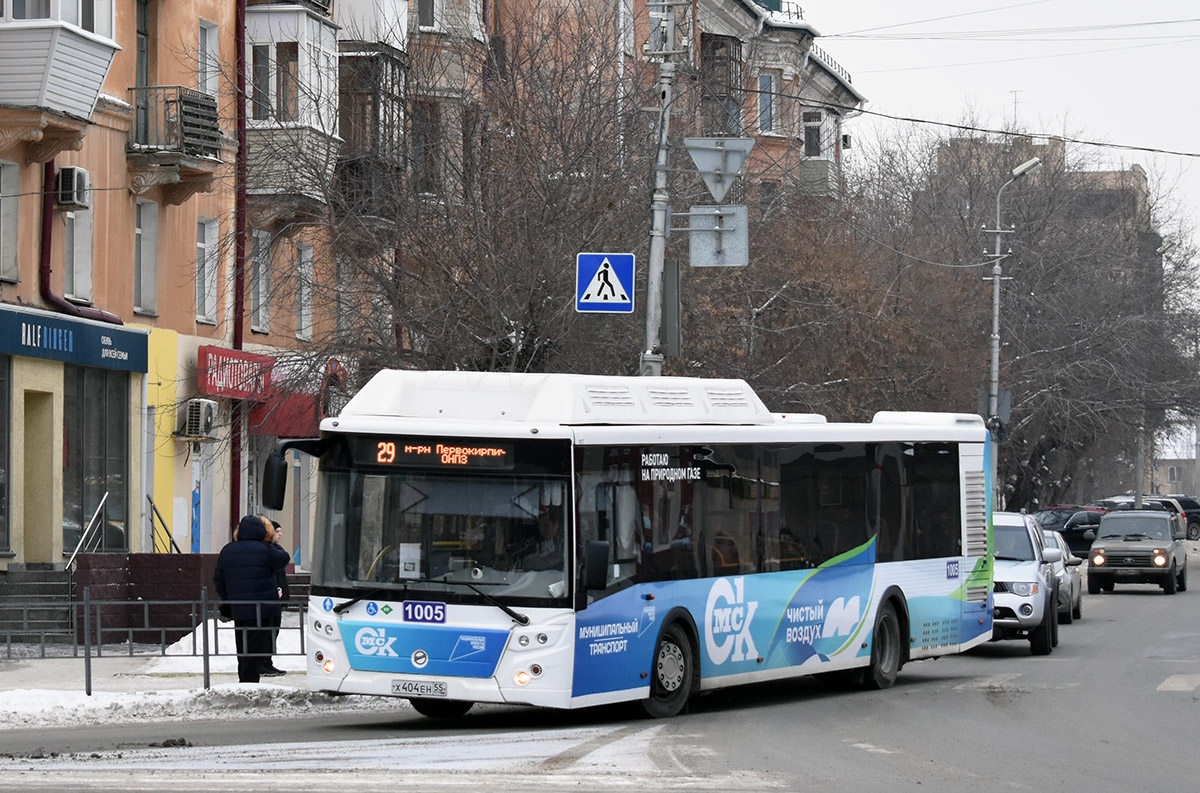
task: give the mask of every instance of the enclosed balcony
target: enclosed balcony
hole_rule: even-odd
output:
[[[47,160],[57,151],[78,148],[118,47],[113,38],[114,15],[112,0],[0,0],[0,76],[0,121],[11,130],[16,128],[19,138],[35,145],[34,159]]]

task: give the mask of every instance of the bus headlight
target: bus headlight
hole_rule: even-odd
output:
[[[530,674],[525,670],[520,670],[514,674],[514,682],[520,686],[525,686],[530,682],[531,678]]]

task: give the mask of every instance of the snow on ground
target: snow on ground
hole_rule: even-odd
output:
[[[155,647],[151,654],[130,656],[126,647],[92,659],[92,696],[85,693],[85,669],[83,657],[0,659],[0,730],[142,721],[259,716],[283,716],[332,711],[399,709],[409,706],[398,699],[354,696],[334,697],[305,689],[304,658],[300,653],[297,614],[288,613],[279,635],[274,664],[289,673],[285,677],[263,678],[259,684],[236,683],[236,659],[232,623],[211,622],[167,648],[165,656]],[[216,648],[222,655],[210,655],[210,689],[203,689],[203,636],[207,630],[210,654]]]

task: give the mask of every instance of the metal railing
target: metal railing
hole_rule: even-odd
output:
[[[135,120],[130,132],[129,150],[134,151],[159,151],[214,158],[219,157],[221,136],[216,98],[199,91],[181,86],[147,86],[130,89],[134,96]]]
[[[0,659],[34,661],[45,659],[79,658],[83,661],[85,693],[92,695],[93,660],[109,657],[145,658],[148,662],[156,658],[190,657],[200,659],[203,689],[211,688],[211,658],[237,656],[236,639],[230,632],[241,629],[218,616],[220,603],[253,605],[261,618],[262,602],[222,601],[209,598],[207,588],[203,588],[199,600],[96,600],[91,597],[90,588],[84,588],[81,599],[68,602],[34,601],[4,604],[3,610],[22,613],[19,620],[9,616],[0,627]],[[260,655],[266,660],[278,656],[304,656],[306,652],[304,627],[307,608],[304,602],[284,603],[285,612],[298,612],[298,625],[263,625],[264,629],[277,630],[280,638],[293,631],[298,634],[298,651],[286,652],[278,648]],[[69,610],[73,630],[37,628],[32,614],[48,608]]]

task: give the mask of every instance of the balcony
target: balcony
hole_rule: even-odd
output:
[[[0,0],[0,73],[4,78],[0,85],[0,126],[6,130],[0,137],[0,144],[6,138],[30,144],[30,160],[44,163],[61,151],[79,149],[104,81],[119,47],[110,37],[90,31],[59,17],[60,3],[21,5],[21,15],[41,14],[41,18],[18,18],[9,2]]]
[[[167,204],[180,204],[197,192],[211,190],[216,173],[221,165],[221,133],[216,99],[204,93],[180,86],[152,86],[131,89],[135,114],[127,147],[129,165],[132,172],[133,191],[139,195],[152,187],[165,186],[164,196]]]

